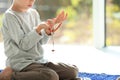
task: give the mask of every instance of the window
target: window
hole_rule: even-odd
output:
[[[93,44],[93,27],[92,10],[92,0],[36,0],[34,7],[35,8],[36,8],[40,15],[42,21],[47,20],[49,18],[54,18],[62,9],[66,11],[68,14],[68,19],[64,22],[62,26],[54,35],[54,39],[56,44],[73,44],[84,45],[88,45],[92,46]],[[0,28],[2,24],[1,19],[2,21],[2,17],[5,11],[9,6],[6,6],[11,3],[7,1],[13,1],[11,0],[1,0],[0,5]],[[2,37],[0,35],[0,41],[2,41]],[[52,41],[51,39],[50,44]]]
[[[105,36],[106,38],[105,31],[105,0],[93,0],[93,25],[94,29],[93,27],[94,31],[93,29],[94,36],[94,40],[93,43],[94,41],[94,46],[99,49],[100,49],[106,46],[105,43]]]
[[[68,14],[68,18],[64,23],[60,29],[58,30],[54,36],[55,42],[57,44],[70,44],[87,45],[93,45],[93,29],[92,12],[92,0],[51,0],[53,1],[47,0],[36,0],[35,7],[38,11],[40,14],[41,18],[43,21],[49,18],[51,18],[55,17],[57,13],[59,13],[62,9],[66,11]]]
[[[120,0],[106,0],[106,45],[109,46],[119,46],[120,44]]]
[[[0,29],[2,26],[2,20],[4,13],[10,5],[11,3],[11,1],[9,0],[0,0]],[[1,32],[0,33],[0,42],[4,41],[3,40]]]

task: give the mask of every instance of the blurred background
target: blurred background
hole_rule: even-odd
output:
[[[106,45],[109,46],[109,45],[116,46],[120,46],[120,0],[106,0]]]

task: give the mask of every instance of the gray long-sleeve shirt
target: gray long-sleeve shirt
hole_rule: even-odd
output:
[[[47,35],[44,30],[41,30],[42,35],[40,35],[36,32],[35,27],[36,27],[41,23],[39,14],[38,14],[36,10],[32,9],[30,9],[26,12],[16,12],[11,9],[8,9],[5,13],[3,21],[2,31],[4,42],[5,53],[7,57],[6,64],[6,66],[10,66],[13,69],[17,71],[19,71],[26,67],[27,66],[32,63],[45,63],[47,60],[44,59],[43,48],[42,49],[42,44],[44,44],[48,42],[50,36]]]

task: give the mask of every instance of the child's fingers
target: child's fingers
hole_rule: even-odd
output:
[[[55,24],[53,20],[52,19],[48,19],[47,22],[48,25],[52,28],[54,25]]]
[[[54,32],[59,29],[62,24],[63,23],[59,23],[59,24],[56,28],[51,31]]]
[[[59,13],[55,19],[55,23],[59,23],[62,19],[63,18],[65,13],[64,12],[63,10],[60,14]]]
[[[63,11],[59,14],[58,15],[56,18],[50,19],[47,20],[47,24],[51,27],[48,29],[52,32],[54,32],[59,29],[59,28],[62,24],[62,23],[67,17],[67,13],[66,13]],[[54,28],[55,23],[56,24],[59,23],[57,26],[57,27]]]
[[[62,11],[62,12],[58,14],[56,18],[59,19],[63,14],[64,16],[64,11]]]
[[[67,12],[64,17],[64,20],[66,20],[68,15]]]
[[[68,14],[63,11],[63,12],[60,13],[55,19],[55,23],[60,23],[67,19]]]

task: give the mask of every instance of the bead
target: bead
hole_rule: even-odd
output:
[[[54,50],[53,48],[52,52],[56,51]]]

